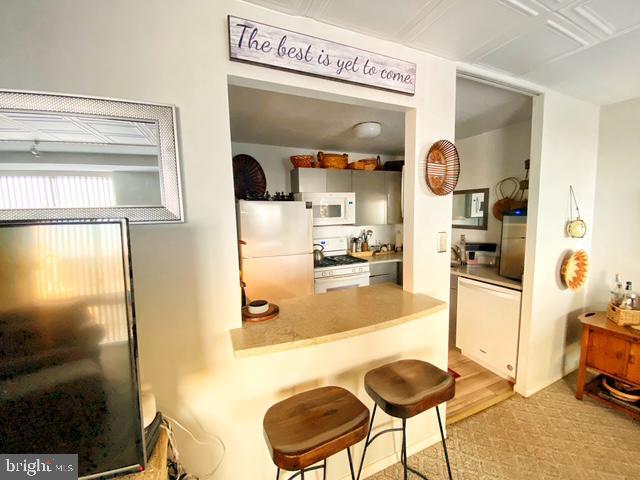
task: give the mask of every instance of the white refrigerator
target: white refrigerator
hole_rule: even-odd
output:
[[[240,200],[237,204],[238,227],[240,246],[241,267],[243,279],[246,285],[245,292],[249,301],[261,299],[276,303],[283,299],[314,294],[313,236],[312,232],[313,222],[311,206],[305,201],[250,201]]]

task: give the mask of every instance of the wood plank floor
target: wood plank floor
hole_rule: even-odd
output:
[[[456,396],[447,403],[447,424],[452,424],[492,406],[510,397],[514,394],[512,383],[491,372],[470,359],[463,356],[457,348],[449,348],[449,367],[461,376],[456,379]]]

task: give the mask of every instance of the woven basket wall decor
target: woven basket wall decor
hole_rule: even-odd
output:
[[[454,144],[447,140],[439,140],[430,147],[427,157],[426,168],[426,183],[435,195],[447,195],[453,192],[457,184],[460,172],[460,165],[458,153]]]
[[[564,284],[570,289],[574,291],[580,290],[586,283],[589,271],[589,258],[588,253],[584,250],[579,250],[567,255],[564,260],[561,267],[561,277]]]
[[[266,191],[266,176],[261,166],[254,158],[249,155],[243,154],[239,154],[233,157],[233,171],[235,195],[236,199],[246,199],[248,195],[260,196],[264,195]]]

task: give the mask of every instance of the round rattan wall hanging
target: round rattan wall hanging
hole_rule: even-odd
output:
[[[435,195],[446,195],[452,193],[456,186],[458,181],[460,170],[459,156],[456,148],[454,144],[447,140],[439,140],[432,145],[428,152],[426,166],[426,183]]]
[[[589,258],[587,252],[584,250],[579,250],[568,255],[563,261],[561,269],[561,276],[564,284],[570,289],[576,291],[582,288],[586,283],[589,270]]]
[[[249,196],[261,196],[265,194],[266,190],[266,177],[264,172],[259,163],[254,158],[249,155],[243,154],[239,154],[233,157],[233,170],[235,197],[238,199],[245,199]]]

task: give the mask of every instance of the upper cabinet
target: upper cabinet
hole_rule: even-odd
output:
[[[352,188],[356,195],[356,224],[363,225],[378,225],[387,223],[387,197],[385,189],[385,172],[378,172],[358,171],[354,170],[352,173]]]
[[[326,192],[349,192],[353,191],[352,186],[352,170],[328,169],[324,169],[326,173]]]
[[[387,224],[398,224],[403,222],[402,199],[402,172],[387,171],[383,172],[385,181],[385,191],[387,198]]]
[[[327,169],[305,168],[296,168],[290,171],[291,179],[291,188],[292,192],[296,193],[311,192],[309,193],[323,192],[327,192]]]
[[[398,224],[402,222],[402,172],[382,171],[372,171],[308,168],[301,168],[291,170],[291,183],[292,191],[296,193],[305,192],[356,192],[356,225]]]

